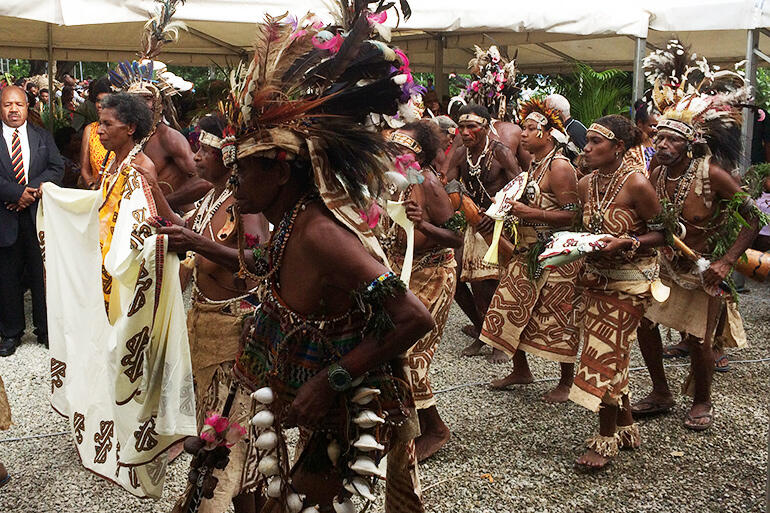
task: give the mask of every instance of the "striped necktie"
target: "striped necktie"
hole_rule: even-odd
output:
[[[11,157],[13,172],[18,183],[22,185],[26,185],[26,180],[24,172],[24,166],[22,154],[20,138],[18,133],[18,129],[15,129],[12,136]]]

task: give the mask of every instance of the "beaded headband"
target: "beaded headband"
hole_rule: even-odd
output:
[[[421,145],[413,138],[401,132],[396,131],[392,133],[390,137],[390,141],[405,147],[417,154],[419,154],[423,152]]]
[[[531,120],[535,121],[539,126],[544,126],[548,124],[548,118],[540,112],[533,111],[529,113],[526,117],[524,121]]]
[[[665,131],[671,132],[677,136],[682,137],[691,142],[695,140],[695,131],[693,127],[684,122],[672,119],[664,118],[658,121],[657,126],[658,132]]]
[[[593,122],[587,130],[587,131],[591,131],[595,132],[604,137],[610,140],[616,139],[616,136],[613,131],[602,125]]]
[[[201,130],[198,140],[199,140],[199,143],[207,145],[217,149],[221,149],[222,147],[223,139],[205,131]]]
[[[482,125],[486,125],[488,122],[488,120],[481,116],[471,113],[467,113],[469,114],[464,114],[459,117],[458,123],[469,122],[473,122]]]

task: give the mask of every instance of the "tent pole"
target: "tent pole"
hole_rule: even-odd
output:
[[[436,93],[440,102],[442,102],[444,97],[449,95],[449,86],[447,77],[444,73],[444,58],[443,60],[444,47],[446,40],[446,36],[442,35],[436,35],[434,41],[434,85]]]
[[[53,47],[52,24],[48,22],[47,27],[47,47],[48,69],[48,88],[49,92],[48,97],[48,114],[49,112],[48,127],[49,131],[53,133],[54,126],[53,107],[53,99],[55,96],[53,85],[55,68],[55,62],[53,58]]]
[[[745,173],[751,163],[751,148],[753,136],[754,120],[754,112],[750,109],[744,107],[743,112],[742,134],[743,148],[743,154],[741,160],[741,174]],[[756,29],[749,29],[747,35],[745,77],[752,89],[755,90],[756,86],[756,78],[757,60],[755,52],[758,46],[758,41],[759,31]]]
[[[644,96],[644,88],[645,80],[642,67],[644,58],[646,53],[646,38],[636,37],[635,40],[635,50],[633,72],[633,91],[632,104]]]

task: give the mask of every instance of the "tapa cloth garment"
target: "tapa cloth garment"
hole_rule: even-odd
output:
[[[179,261],[177,255],[166,253],[166,236],[157,236],[145,221],[156,213],[149,187],[137,171],[128,169],[119,200],[113,204],[111,243],[103,262],[100,247],[100,213],[104,215],[102,192],[65,189],[45,183],[37,222],[46,270],[47,297],[51,367],[51,404],[56,411],[66,417],[82,464],[90,470],[140,497],[161,497],[167,461],[165,450],[182,438],[196,434],[194,390],[179,277]],[[110,294],[103,294],[102,282],[103,270],[111,282]],[[112,317],[108,320],[105,305]]]
[[[254,308],[250,303],[243,307],[241,299],[223,304],[209,304],[194,299],[187,315],[187,326],[194,382],[196,387],[197,423],[201,429],[207,412],[205,398],[217,370],[224,364],[233,363],[240,352],[240,339],[243,322],[243,316],[253,312]]]
[[[429,311],[435,322],[435,327],[407,351],[403,359],[404,371],[411,386],[416,409],[426,409],[436,404],[429,378],[430,366],[443,333],[455,292],[457,275],[453,251],[449,249],[443,249],[422,256],[413,267],[410,283],[410,289]],[[395,258],[392,262],[394,272],[400,273],[402,261]]]
[[[543,270],[539,278],[529,278],[527,266],[530,248],[537,243],[538,239],[547,240],[551,233],[550,225],[522,224],[519,229],[517,251],[502,270],[499,283],[484,319],[480,340],[512,356],[519,349],[553,361],[571,363],[575,361],[579,345],[576,327],[576,301],[575,284],[582,262],[575,262],[557,267],[552,270]],[[562,209],[554,193],[542,191],[539,186],[546,174],[550,172],[550,163],[556,159],[569,160],[558,152],[553,158],[535,166],[523,199],[531,206],[548,211],[556,211]]]
[[[496,264],[488,264],[483,261],[485,255],[489,248],[489,246],[481,234],[477,231],[475,227],[469,225],[466,229],[465,234],[462,259],[462,268],[460,280],[464,282],[469,282],[487,280],[498,280],[500,276],[500,266]]]
[[[0,430],[6,430],[10,428],[11,423],[11,413],[10,408],[5,389],[4,384],[1,376],[0,378]]]
[[[480,339],[487,344],[512,356],[518,349],[556,362],[575,363],[579,345],[578,332],[576,326],[576,300],[575,283],[582,262],[575,262],[558,267],[552,270],[544,270],[538,279],[529,279],[527,272],[528,253],[520,253],[513,256],[503,272],[498,286],[485,317]]]
[[[708,314],[708,303],[711,296],[700,286],[700,282],[697,278],[692,280],[694,285],[696,279],[698,287],[690,289],[681,286],[671,279],[667,272],[661,272],[661,281],[672,289],[668,298],[664,303],[653,302],[645,313],[645,317],[654,323],[673,329],[679,332],[684,332],[699,338],[702,342],[705,337]],[[726,319],[714,342],[716,346],[741,348],[747,346],[747,339],[742,318],[736,304],[730,296],[723,296],[725,307]],[[679,280],[690,279],[694,277],[680,275]]]
[[[569,399],[595,412],[599,411],[602,401],[615,406],[621,397],[628,393],[628,376],[631,346],[636,339],[636,332],[650,299],[650,285],[660,272],[655,251],[640,249],[630,262],[621,255],[597,255],[586,260],[577,282],[581,290],[582,308],[577,317],[581,320],[580,333],[583,346],[578,367],[573,384],[570,390]],[[596,233],[608,233],[617,237],[626,234],[642,235],[646,230],[645,223],[632,209],[612,203],[601,213],[601,224]],[[583,208],[583,226],[591,226],[591,220],[595,213],[596,205],[590,201]]]

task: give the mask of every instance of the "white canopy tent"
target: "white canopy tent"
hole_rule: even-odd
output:
[[[667,40],[675,36],[718,65],[726,66],[746,58],[747,77],[754,82],[757,58],[770,63],[770,8],[764,0],[591,0],[580,3],[567,0],[541,0],[537,2],[502,2],[498,0],[411,0],[412,18],[400,24],[393,36],[409,55],[414,70],[435,72],[437,91],[447,92],[446,73],[465,71],[474,44],[485,46],[496,44],[511,57],[516,56],[521,71],[531,73],[568,72],[576,59],[600,69],[611,67],[634,70],[634,98],[641,97],[644,86],[640,62],[648,50],[664,47]],[[142,24],[153,7],[153,0],[2,0],[0,7],[0,57],[61,60],[112,61],[135,58]],[[288,10],[296,14],[311,10],[322,16],[328,13],[325,1],[291,0],[189,0],[178,9],[176,18],[186,22],[190,30],[181,34],[179,42],[167,46],[160,58],[169,64],[188,65],[224,64],[238,60],[251,49],[254,25],[266,12],[275,15]],[[753,123],[744,123],[744,141],[750,141]],[[768,507],[770,511],[770,473],[768,479]],[[747,110],[745,119],[753,119]]]

